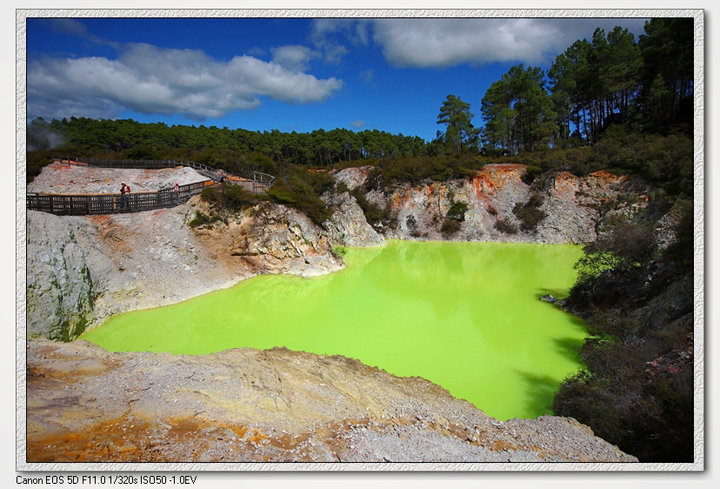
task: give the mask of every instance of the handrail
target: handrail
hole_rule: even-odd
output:
[[[204,181],[178,186],[177,190],[170,188],[152,192],[137,192],[124,195],[117,193],[95,194],[61,194],[27,193],[27,209],[34,210],[60,215],[81,215],[108,214],[134,212],[172,207],[185,202],[191,197],[200,193],[205,187],[218,184],[208,181]]]
[[[242,186],[254,193],[263,192],[273,184],[274,176],[254,171],[252,180],[235,177],[225,178],[213,169],[201,163],[170,160],[109,160],[89,158],[52,157],[53,162],[57,162],[82,166],[90,166],[108,168],[156,169],[180,166],[190,167],[209,178],[209,180],[178,186],[177,190],[171,187],[152,192],[138,192],[122,195],[118,193],[96,194],[66,194],[26,193],[27,209],[41,211],[61,215],[84,215],[135,212],[172,207],[185,202],[191,197],[200,193],[205,187],[215,185],[222,181],[227,181],[233,184]]]

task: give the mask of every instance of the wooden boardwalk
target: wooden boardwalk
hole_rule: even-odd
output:
[[[222,181],[241,186],[252,193],[262,193],[273,184],[274,176],[254,171],[252,179],[223,174],[203,164],[170,160],[108,160],[67,158],[55,157],[52,162],[72,165],[108,168],[141,169],[158,169],[185,166],[192,168],[209,179],[203,181],[179,186],[175,188],[163,189],[153,192],[132,192],[124,196],[119,193],[101,194],[68,194],[26,193],[27,209],[40,211],[60,215],[90,215],[135,212],[172,207],[185,202],[191,197],[200,193],[205,187],[220,185]]]

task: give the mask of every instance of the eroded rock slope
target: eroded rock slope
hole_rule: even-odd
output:
[[[497,421],[433,383],[420,378],[399,378],[355,360],[337,356],[327,357],[281,349],[266,350],[238,349],[202,356],[138,353],[109,353],[88,342],[61,343],[38,339],[29,343],[27,353],[27,462],[347,462],[632,462],[637,460],[593,435],[591,430],[571,419],[546,416],[533,420]]]
[[[385,237],[404,239],[468,241],[517,241],[547,243],[568,243],[579,244],[595,241],[599,227],[609,210],[631,212],[638,202],[618,200],[620,196],[637,193],[641,202],[644,188],[634,189],[632,181],[627,177],[618,177],[605,172],[597,172],[584,177],[579,177],[566,172],[547,173],[529,185],[522,180],[526,170],[525,165],[515,164],[491,165],[484,167],[469,178],[417,183],[368,182],[372,167],[361,167],[344,169],[334,174],[336,180],[345,184],[349,189],[363,192],[365,199],[386,211],[390,221],[377,227]],[[523,229],[522,222],[513,211],[515,205],[527,203],[533,195],[539,196],[543,202],[539,209],[547,215],[533,230]],[[456,231],[443,232],[443,224],[454,203],[464,203],[467,207]],[[515,232],[507,232],[498,226],[499,220],[515,228]]]

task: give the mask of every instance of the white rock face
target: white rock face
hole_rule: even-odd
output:
[[[334,211],[332,218],[324,224],[333,243],[342,245],[363,247],[380,246],[386,243],[385,238],[369,225],[356,199],[346,192],[323,196],[323,199],[330,209]]]
[[[524,182],[525,165],[515,164],[485,165],[470,178],[448,180],[439,182],[431,181],[415,184],[397,184],[384,182],[383,187],[367,191],[364,195],[367,200],[382,209],[388,209],[395,220],[381,229],[385,238],[462,241],[499,241],[582,244],[596,240],[596,227],[602,219],[601,204],[610,202],[625,191],[625,178],[599,172],[581,178],[566,172],[547,173],[530,185]],[[520,221],[513,211],[516,204],[525,204],[533,194],[538,194],[544,200],[540,208],[547,216],[532,230],[523,229]],[[362,188],[370,168],[349,168],[333,174],[336,179],[356,188]],[[457,230],[443,233],[442,228],[449,211],[454,203],[464,203],[467,207],[463,220],[457,222]],[[615,203],[604,212],[635,212],[638,210]],[[497,228],[498,221],[504,221],[516,227],[517,233],[504,232]]]
[[[26,268],[27,280],[27,333],[29,337],[45,337],[55,339],[71,339],[81,333],[86,324],[94,320],[94,299],[103,293],[108,274],[113,271],[114,266],[97,234],[96,229],[83,218],[61,217],[34,211],[28,211]]]

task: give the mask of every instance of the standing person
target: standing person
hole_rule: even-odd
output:
[[[129,208],[129,197],[128,195],[131,191],[129,186],[127,186],[123,181],[121,184],[121,203],[122,203],[121,207],[125,208]]]

